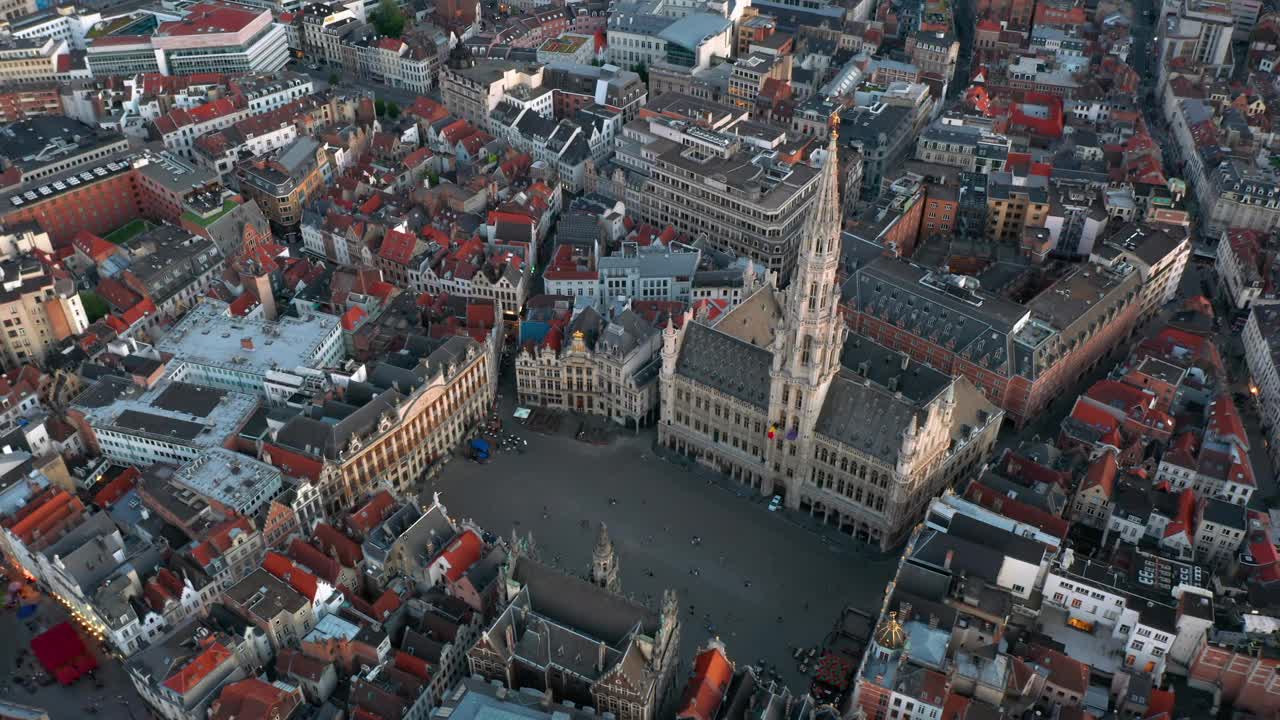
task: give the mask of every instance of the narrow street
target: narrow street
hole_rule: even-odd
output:
[[[402,109],[410,107],[421,94],[404,88],[397,88],[358,78],[353,73],[345,72],[340,68],[321,65],[318,70],[312,70],[307,62],[297,61],[291,65],[291,70],[311,76],[316,91],[321,91],[330,87],[329,79],[334,75],[338,75],[339,81],[333,88],[338,91],[351,90],[372,96],[376,99],[394,102]],[[440,97],[437,90],[425,95],[439,101]]]

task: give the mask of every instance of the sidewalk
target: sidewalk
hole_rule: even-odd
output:
[[[771,514],[767,508],[771,496],[758,494],[752,489],[733,480],[727,476],[700,465],[688,458],[661,446],[652,437],[649,450],[658,458],[688,474],[691,482],[704,482],[735,496],[742,501],[759,507],[759,513],[776,517],[819,538],[832,553],[853,553],[874,559],[897,560],[897,552],[883,553],[875,546],[864,543],[813,517],[799,511],[784,508]]]

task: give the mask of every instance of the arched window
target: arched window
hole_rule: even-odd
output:
[[[811,336],[805,336],[802,342],[801,362],[802,366],[809,366],[811,361],[812,347],[813,342]]]

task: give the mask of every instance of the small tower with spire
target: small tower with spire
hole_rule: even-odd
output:
[[[593,557],[590,578],[593,583],[611,592],[620,592],[620,583],[618,575],[619,568],[615,550],[608,533],[605,523],[600,522]]]

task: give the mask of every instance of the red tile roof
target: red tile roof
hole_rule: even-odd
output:
[[[347,523],[353,530],[363,533],[368,533],[380,524],[388,517],[395,507],[395,498],[387,491],[383,490],[378,493],[356,511],[347,516]]]
[[[316,546],[346,567],[356,567],[363,559],[362,550],[358,544],[331,526],[325,523],[318,523],[313,531],[313,536]]]
[[[257,298],[248,292],[244,292],[231,303],[228,308],[228,312],[235,317],[245,317],[251,310],[259,305]]]
[[[290,559],[276,552],[272,551],[267,553],[262,566],[265,570],[289,585],[295,590],[314,602],[318,592],[318,582],[316,576]]]
[[[268,443],[263,446],[263,457],[289,477],[306,478],[313,481],[318,480],[324,463],[318,458],[300,453],[283,447]]]
[[[140,474],[136,468],[131,466],[121,473],[98,492],[94,497],[93,502],[100,508],[109,508],[134,487]]]
[[[441,557],[448,565],[445,575],[448,581],[455,582],[476,562],[481,558],[484,546],[483,541],[475,531],[467,529],[445,549]]]
[[[79,499],[63,490],[52,487],[32,498],[19,512],[4,520],[5,526],[25,544],[31,544],[36,532],[43,534],[76,513],[84,511],[84,505]]]
[[[394,230],[387,233],[379,250],[379,257],[401,265],[408,265],[412,259],[417,241],[414,235]]]
[[[184,695],[195,687],[224,662],[233,657],[232,652],[219,643],[214,642],[188,663],[178,672],[164,681],[163,685],[180,695]]]
[[[240,533],[251,533],[256,532],[249,520],[243,516],[238,515],[224,521],[213,529],[206,540],[193,548],[191,552],[192,556],[203,566],[209,565],[215,558],[219,557],[231,547],[233,539]]]
[[[397,650],[395,656],[394,666],[403,671],[411,674],[425,682],[430,680],[430,666],[424,659],[414,656],[402,651]]]
[[[1034,526],[1045,532],[1058,538],[1065,539],[1069,531],[1070,523],[1062,518],[987,487],[979,482],[975,481],[970,483],[965,492],[965,498],[995,512],[1016,521]]]
[[[1029,647],[1028,658],[1039,666],[1048,670],[1048,682],[1077,694],[1082,698],[1089,685],[1090,666],[1055,650],[1037,645]]]
[[[1249,450],[1248,438],[1241,419],[1233,401],[1229,394],[1223,392],[1210,404],[1207,430],[1222,439],[1235,439],[1245,450]]]
[[[359,325],[361,321],[367,317],[367,313],[359,306],[351,306],[341,317],[341,324],[344,331],[351,332],[355,330]]]
[[[288,550],[290,557],[307,568],[318,577],[336,587],[342,567],[337,560],[327,555],[317,547],[295,536],[291,541]]]
[[[1143,720],[1167,720],[1172,717],[1175,700],[1175,693],[1170,690],[1164,690],[1152,688],[1148,697],[1146,713]]]
[[[73,245],[76,249],[89,257],[95,264],[99,263],[118,252],[118,247],[102,238],[81,229],[73,240]]]
[[[402,602],[400,596],[391,589],[386,589],[372,605],[373,615],[374,619],[381,621],[385,620],[401,606]]]
[[[159,24],[155,36],[167,36],[171,37],[193,35],[204,35],[212,33],[236,33],[243,29],[266,10],[252,10],[216,3],[201,3],[188,8],[188,13],[180,20]]]
[[[115,278],[102,277],[94,291],[106,300],[113,307],[123,310],[134,306],[142,300],[142,296]]]
[[[1120,422],[1114,415],[1098,405],[1081,398],[1076,401],[1071,414],[1072,418],[1101,432],[1105,433],[1118,428]]]
[[[677,714],[677,720],[714,720],[723,701],[733,674],[733,667],[722,647],[713,645],[699,653],[695,660],[694,672],[685,692],[681,710]]]
[[[226,685],[210,708],[212,720],[277,720],[290,717],[301,702],[300,692],[289,692],[275,685],[256,678],[250,678]]]
[[[1090,464],[1082,482],[1082,488],[1090,488],[1097,486],[1102,488],[1105,494],[1109,497],[1113,494],[1116,477],[1119,470],[1116,453],[1109,450],[1104,452]]]

